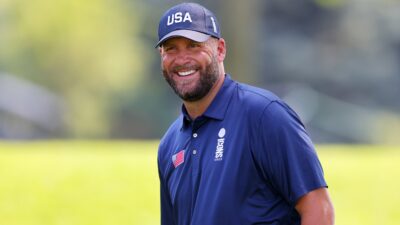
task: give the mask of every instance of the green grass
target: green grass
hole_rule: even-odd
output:
[[[331,196],[335,206],[337,225],[400,225],[400,147],[366,146],[319,146],[319,152],[320,158],[323,165]]]
[[[48,143],[0,144],[0,225],[125,225],[136,224],[151,225],[159,223],[158,200],[158,182],[156,164],[156,142],[141,143],[79,142],[52,142]]]
[[[156,159],[157,142],[61,142],[52,142],[0,143],[0,225],[150,225],[159,224],[159,199]],[[330,186],[330,193],[336,209],[336,225],[395,225],[400,224],[400,153],[400,147],[358,146],[317,146],[318,152],[325,171],[326,178]]]

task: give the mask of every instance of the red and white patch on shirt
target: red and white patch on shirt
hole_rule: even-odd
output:
[[[172,156],[172,161],[175,168],[182,164],[183,162],[184,164],[184,155],[185,151],[183,150],[180,151]]]

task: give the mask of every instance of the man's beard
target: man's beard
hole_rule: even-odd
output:
[[[165,79],[169,84],[177,95],[184,101],[193,102],[201,99],[207,95],[218,79],[219,73],[218,63],[215,57],[213,57],[211,63],[204,69],[199,70],[200,77],[195,86],[192,90],[188,91],[179,88],[172,76],[175,75],[169,75],[167,71],[163,67],[162,69],[163,75]]]

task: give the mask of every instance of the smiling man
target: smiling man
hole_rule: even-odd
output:
[[[321,166],[312,143],[304,127],[296,113],[278,97],[268,91],[234,81],[225,71],[224,62],[226,51],[225,40],[221,37],[219,25],[213,13],[202,6],[194,3],[182,3],[167,10],[160,20],[157,46],[160,52],[163,76],[178,96],[183,100],[182,113],[170,127],[161,141],[158,154],[158,165],[161,188],[161,225],[253,225],[257,224],[286,225],[334,225],[334,213]]]

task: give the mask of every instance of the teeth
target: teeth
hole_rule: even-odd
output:
[[[187,76],[195,72],[195,70],[188,70],[190,71],[185,71],[179,72],[177,73],[181,76]]]

